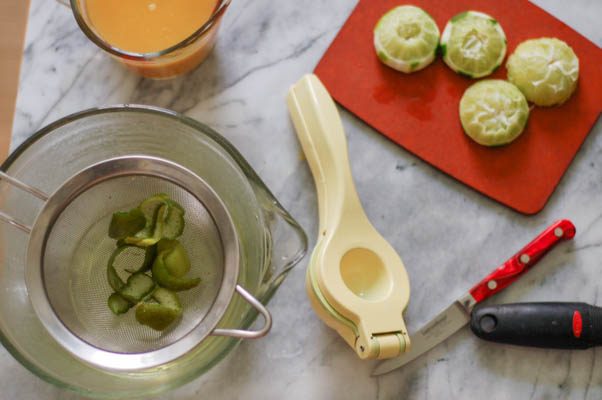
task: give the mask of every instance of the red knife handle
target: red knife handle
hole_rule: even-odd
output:
[[[477,303],[478,303],[501,291],[516,280],[523,274],[529,270],[549,251],[558,243],[563,240],[568,240],[574,237],[576,230],[572,222],[568,220],[561,220],[554,223],[512,257],[468,291]]]

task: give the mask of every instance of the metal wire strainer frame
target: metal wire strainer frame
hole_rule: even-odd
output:
[[[0,211],[0,219],[30,234],[27,250],[25,278],[30,300],[37,316],[50,335],[64,348],[77,357],[98,367],[110,370],[138,370],[156,367],[179,358],[196,347],[208,336],[226,336],[250,339],[264,336],[270,330],[272,322],[270,312],[247,291],[238,284],[240,253],[238,237],[232,219],[220,198],[199,176],[184,167],[167,160],[151,156],[135,155],[109,159],[92,165],[80,171],[66,181],[50,196],[0,171],[0,177],[11,184],[32,194],[45,202],[32,227]],[[57,315],[49,300],[44,281],[44,261],[45,248],[52,228],[63,210],[79,195],[88,189],[104,181],[120,177],[138,175],[156,177],[169,181],[185,189],[207,209],[216,223],[223,246],[224,258],[222,283],[210,311],[190,332],[167,346],[151,351],[135,353],[118,353],[101,349],[86,342],[69,330]],[[265,323],[261,329],[254,331],[231,329],[215,329],[231,302],[235,291],[264,317]]]

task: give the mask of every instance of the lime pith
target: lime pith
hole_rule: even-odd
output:
[[[466,134],[478,143],[487,146],[496,146],[509,143],[516,139],[523,131],[528,119],[529,113],[528,104],[524,96],[516,86],[504,80],[483,80],[472,85],[465,92],[460,102],[459,110],[461,123]]]
[[[407,73],[418,71],[426,67],[434,60],[439,40],[439,30],[434,20],[421,8],[409,5],[394,8],[382,16],[376,25],[374,31],[374,44],[378,58],[385,64],[394,69]]]
[[[506,53],[506,36],[500,24],[492,17],[484,13],[476,11],[466,11],[453,17],[448,21],[441,37],[441,50],[444,62],[454,71],[471,78],[478,78],[486,76],[492,73],[501,65]]]
[[[568,100],[576,88],[579,75],[579,61],[572,48],[562,41],[554,38],[541,38],[528,40],[520,44],[509,58],[507,63],[508,75],[508,80],[516,85],[523,93],[528,100],[540,106],[548,106],[560,104]]]

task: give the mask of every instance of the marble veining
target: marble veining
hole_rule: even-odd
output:
[[[131,74],[91,44],[79,30],[68,9],[50,0],[32,0],[13,134],[13,148],[43,126],[67,114],[87,108],[120,103],[140,103],[170,108],[207,123],[228,138],[243,154],[276,195],[305,228],[314,244],[317,227],[316,198],[311,175],[301,155],[284,102],[287,88],[304,73],[311,71],[354,7],[355,0],[306,0],[300,1],[234,0],[224,19],[217,47],[207,61],[189,76],[167,81],[148,81]],[[410,331],[415,330],[557,218],[571,218],[579,229],[574,241],[555,250],[530,273],[498,297],[495,302],[524,301],[582,301],[602,305],[600,297],[602,246],[602,127],[599,120],[545,209],[535,217],[524,217],[480,195],[429,166],[379,135],[353,116],[342,111],[343,122],[347,132],[353,173],[361,199],[374,224],[403,256],[411,281],[412,295],[405,317]],[[193,382],[155,399],[471,399],[602,399],[602,352],[596,349],[575,352],[520,348],[481,342],[465,329],[404,368],[377,379],[369,377],[374,362],[360,362],[343,341],[314,316],[303,290],[308,256],[291,273],[269,305],[274,317],[274,328],[266,339],[245,342],[213,370]],[[54,387],[36,378],[0,347],[0,399],[81,399],[78,395]],[[602,3],[598,0],[537,0],[541,6],[602,46]]]

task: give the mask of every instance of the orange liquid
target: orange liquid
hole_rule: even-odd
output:
[[[85,0],[86,14],[91,25],[102,38],[112,45],[122,50],[140,53],[154,52],[166,49],[184,40],[197,30],[210,18],[217,4],[217,0]]]

